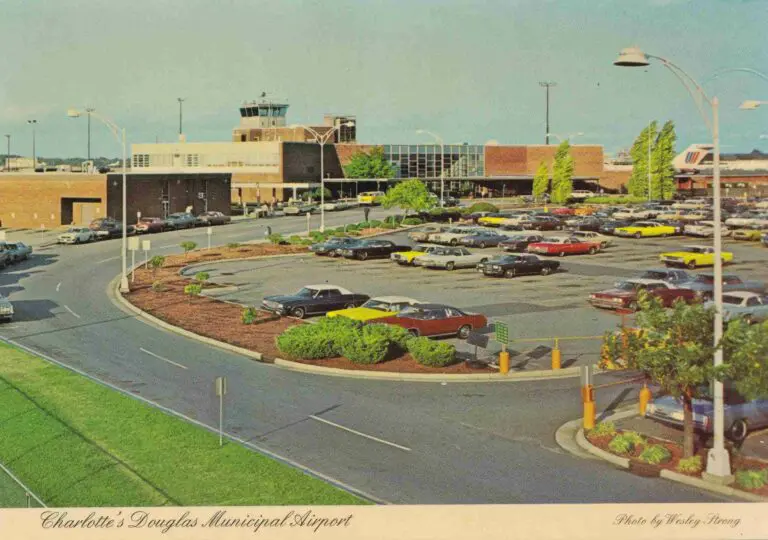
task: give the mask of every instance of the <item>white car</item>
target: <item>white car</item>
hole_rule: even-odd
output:
[[[700,221],[690,225],[686,224],[684,234],[689,236],[704,237],[710,237],[714,236],[714,221]],[[725,226],[721,226],[721,236],[729,236],[732,234],[732,230]]]
[[[421,266],[427,268],[442,268],[448,270],[452,270],[456,268],[475,268],[478,263],[487,261],[490,257],[489,255],[471,252],[467,249],[462,247],[443,247],[431,253],[417,257],[412,263],[416,266]]]
[[[758,226],[763,226],[768,225],[768,214],[762,214],[751,212],[750,213],[742,214],[738,216],[729,218],[724,223],[729,226],[749,226],[753,225]]]
[[[94,231],[88,228],[78,228],[72,227],[57,237],[57,243],[64,244],[75,244],[91,242],[95,238]]]
[[[570,198],[578,200],[582,200],[597,196],[594,192],[587,190],[575,190],[571,193]]]
[[[453,227],[443,232],[435,234],[432,234],[428,237],[430,242],[441,244],[448,244],[453,246],[458,245],[461,239],[462,238],[470,235],[488,231],[489,229],[481,227],[463,227],[459,226],[457,227]]]
[[[612,219],[649,219],[657,213],[652,210],[641,208],[625,208],[627,209],[620,210],[612,215]]]
[[[672,204],[672,208],[677,209],[704,209],[710,207],[711,205],[709,202],[703,199],[690,199],[683,201]]]
[[[0,293],[0,320],[8,321],[9,323],[12,319],[14,314],[14,309],[12,303],[4,296]]]
[[[601,234],[596,232],[590,231],[572,231],[568,233],[570,237],[574,237],[581,240],[595,242],[600,242],[601,248],[602,249],[613,244],[613,238]]]

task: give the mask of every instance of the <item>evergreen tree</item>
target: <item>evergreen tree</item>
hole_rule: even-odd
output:
[[[648,152],[649,144],[653,145],[657,137],[657,122],[653,121],[650,125],[645,127],[635,140],[630,151],[633,164],[632,173],[628,182],[627,188],[630,195],[637,197],[648,198]]]
[[[547,191],[549,186],[549,171],[546,164],[543,160],[539,166],[533,180],[533,184],[532,193],[535,201],[540,200]]]
[[[674,169],[672,162],[676,154],[675,149],[676,136],[674,124],[671,120],[665,123],[656,138],[656,142],[652,149],[652,199],[671,199],[676,190],[676,183],[674,177]]]
[[[559,146],[555,155],[552,177],[552,192],[551,201],[554,203],[565,203],[571,196],[573,189],[572,179],[574,170],[574,161],[570,153],[570,145],[568,140],[564,140]]]

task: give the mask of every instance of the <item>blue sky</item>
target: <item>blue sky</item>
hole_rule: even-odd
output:
[[[239,119],[237,108],[245,100],[257,98],[262,91],[289,102],[289,123],[320,123],[325,112],[357,114],[360,143],[428,143],[431,139],[415,132],[420,128],[436,132],[448,143],[498,141],[502,144],[544,143],[544,91],[537,82],[548,79],[559,84],[551,92],[551,132],[563,135],[585,132],[572,142],[602,144],[609,153],[628,146],[649,119],[674,120],[678,128],[678,151],[691,142],[708,142],[709,134],[692,101],[678,80],[658,63],[646,69],[621,69],[611,65],[621,48],[636,45],[651,54],[669,58],[702,83],[722,69],[742,67],[768,72],[765,25],[768,20],[768,0],[285,0],[266,2],[251,0],[134,0],[120,3],[91,0],[1,0],[0,21],[0,133],[12,134],[12,152],[31,155],[31,131],[25,120],[36,118],[38,156],[83,156],[86,151],[86,122],[66,118],[66,108],[90,106],[127,129],[129,142],[171,141],[178,131],[178,97],[184,97],[184,129],[190,141],[228,140]],[[768,100],[768,80],[736,71],[705,82],[707,93],[720,97],[723,151],[767,150],[768,105],[753,112],[737,109],[743,99]],[[105,127],[93,124],[92,155],[118,156],[119,148]]]

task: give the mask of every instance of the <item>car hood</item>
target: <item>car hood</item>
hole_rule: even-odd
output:
[[[682,402],[671,396],[665,396],[654,399],[652,402],[655,408],[665,412],[673,412],[678,411],[682,412],[683,407]],[[697,415],[703,415],[710,416],[713,412],[713,404],[711,401],[700,399],[693,399],[693,412]]]
[[[290,295],[272,295],[264,297],[264,301],[271,301],[279,303],[286,303],[300,301],[308,301],[313,300],[313,298],[304,296]]]
[[[677,251],[673,252],[666,252],[661,254],[661,256],[666,257],[678,257],[693,256],[697,256],[708,255],[706,254],[696,253],[681,251]]]
[[[394,316],[398,312],[392,312],[375,309],[360,307],[356,308],[353,308],[329,312],[327,316],[343,316],[354,320],[363,321],[388,317]]]
[[[630,291],[621,290],[621,289],[612,288],[594,293],[595,295],[602,296],[612,297],[627,298],[634,296],[634,292]]]

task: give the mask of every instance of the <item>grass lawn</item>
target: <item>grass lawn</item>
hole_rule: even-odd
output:
[[[25,494],[25,490],[20,486],[13,479],[0,469],[0,508],[18,508],[27,507],[27,500]],[[39,507],[38,503],[32,499],[32,502],[35,507]]]
[[[68,507],[88,506],[245,505],[366,504],[362,500],[333,486],[234,443],[219,447],[218,436],[18,349],[0,343],[0,460],[49,506]],[[0,477],[0,506],[16,497]],[[21,491],[22,506],[27,504]]]

